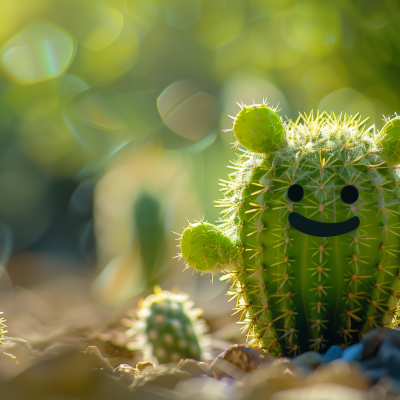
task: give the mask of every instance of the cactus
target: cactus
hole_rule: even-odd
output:
[[[8,331],[4,328],[8,327],[5,324],[5,319],[0,317],[0,345],[4,344],[3,343],[3,338],[4,340],[5,336],[4,334]],[[3,314],[1,311],[0,314]]]
[[[142,348],[145,342],[151,344],[153,354],[157,359],[160,364],[179,361],[184,358],[201,359],[201,351],[200,338],[205,329],[204,321],[196,318],[201,314],[202,310],[192,308],[192,302],[188,300],[188,295],[184,294],[175,294],[168,291],[162,291],[157,285],[154,290],[155,293],[147,297],[141,304],[136,321],[125,320],[124,323],[132,328],[127,331],[127,336],[134,336],[141,331],[145,333],[145,340],[130,344],[128,347],[133,348]]]
[[[216,204],[223,209],[218,227],[203,221],[190,224],[181,236],[181,253],[189,265],[202,272],[226,272],[221,278],[232,281],[228,294],[237,298],[235,313],[240,313],[240,322],[249,342],[274,354],[295,355],[308,350],[321,351],[334,344],[349,345],[358,342],[369,330],[382,325],[391,326],[399,303],[400,281],[399,266],[400,246],[400,188],[400,116],[388,121],[379,133],[358,116],[337,115],[327,113],[302,115],[295,121],[283,122],[274,109],[261,105],[243,106],[234,120],[233,130],[237,139],[238,158],[231,167],[235,170],[221,184],[224,198]]]
[[[135,231],[132,236],[137,238],[140,244],[140,248],[146,282],[148,282],[154,278],[153,275],[157,259],[163,254],[164,248],[164,227],[160,217],[160,201],[155,197],[145,192],[141,192],[135,201],[133,208],[134,222],[134,227]]]

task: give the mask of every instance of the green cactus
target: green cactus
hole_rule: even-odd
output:
[[[192,224],[181,234],[181,251],[188,264],[202,272],[226,272],[222,279],[231,279],[229,294],[237,298],[236,312],[241,314],[240,323],[252,344],[278,354],[295,355],[308,350],[323,350],[327,346],[337,344],[348,345],[359,341],[369,330],[382,325],[389,326],[393,323],[400,292],[399,258],[400,254],[400,168],[400,116],[388,121],[380,133],[376,133],[374,125],[366,128],[360,117],[322,113],[299,116],[297,120],[283,123],[274,110],[262,104],[243,107],[234,120],[233,130],[237,139],[236,146],[240,152],[228,180],[221,183],[224,198],[216,205],[223,208],[219,226],[200,221]]]
[[[154,289],[155,294],[148,296],[141,304],[136,321],[125,321],[125,324],[132,327],[126,332],[130,336],[134,336],[141,331],[145,333],[145,340],[135,342],[137,343],[127,347],[134,348],[142,348],[146,342],[151,344],[153,354],[157,359],[160,364],[179,361],[184,358],[201,359],[201,351],[200,338],[205,329],[204,321],[196,319],[203,311],[199,309],[192,309],[192,302],[188,300],[188,295],[184,294],[175,294],[168,291],[162,291],[157,285]]]
[[[3,338],[4,340],[5,336],[4,334],[8,331],[4,328],[8,327],[5,324],[5,319],[0,317],[0,345],[4,344],[3,343]],[[1,311],[0,314],[3,314]]]
[[[133,207],[134,225],[134,235],[138,238],[143,264],[145,278],[147,283],[148,282],[155,277],[153,275],[157,259],[163,254],[164,248],[164,227],[160,217],[160,205],[157,198],[143,191],[136,200]]]

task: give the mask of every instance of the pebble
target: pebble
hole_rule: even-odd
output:
[[[266,366],[245,375],[241,381],[241,385],[246,391],[246,395],[243,399],[260,400],[267,400],[274,396],[279,392],[286,389],[291,389],[298,388],[303,386],[303,379],[301,379],[295,375],[285,373],[287,369],[284,364],[277,365],[268,367]]]
[[[369,381],[365,376],[361,368],[357,363],[351,362],[349,363],[342,359],[338,359],[327,364],[321,365],[314,371],[306,377],[305,384],[312,385],[325,383],[344,385],[355,389],[368,390],[371,386]]]
[[[352,345],[348,347],[344,350],[342,355],[342,359],[349,361],[361,361],[364,349],[364,344],[363,342],[359,342],[359,343]]]
[[[175,367],[165,364],[163,364],[147,372],[142,375],[138,375],[135,379],[130,387],[132,391],[136,391],[140,389],[152,387],[159,387],[171,390],[173,390],[176,385],[179,381],[187,379],[193,377],[190,373],[186,371],[180,371]]]
[[[236,344],[231,346],[217,357],[227,361],[233,364],[237,367],[246,372],[250,372],[258,368],[262,363],[271,362],[275,360],[275,358],[259,349],[258,349],[247,344]]]
[[[212,370],[217,379],[220,379],[225,376],[239,378],[244,373],[242,372],[248,373],[257,369],[263,364],[268,364],[274,361],[275,358],[259,349],[252,347],[247,344],[236,344],[231,346],[214,360],[211,365]]]
[[[386,376],[396,380],[400,380],[400,332],[397,330],[386,328],[379,328],[368,333],[363,340],[365,348],[362,354],[362,360],[360,363],[364,369],[365,374],[372,380],[376,381]]]
[[[390,343],[398,347],[400,346],[400,331],[394,329],[390,329],[385,327],[383,327],[372,330],[365,335],[362,341],[364,344],[364,350],[362,355],[362,359],[365,360],[376,356],[380,347],[382,343]]]
[[[115,368],[114,372],[118,378],[119,377],[120,381],[127,385],[131,385],[134,379],[137,372],[136,368],[133,367],[128,364],[121,364]]]
[[[307,369],[310,371],[314,370],[316,368],[321,364],[326,363],[325,359],[322,355],[315,351],[309,351],[304,353],[303,353],[293,359],[292,359],[290,363],[295,366]]]
[[[349,400],[349,399],[356,400],[370,400],[368,392],[351,388],[345,386],[334,384],[320,384],[318,385],[299,388],[282,390],[273,395],[273,400],[336,400],[340,399]]]
[[[330,347],[327,352],[323,355],[325,362],[330,362],[342,357],[343,351],[342,347],[334,345]]]
[[[209,366],[205,363],[190,359],[184,359],[186,360],[181,360],[178,364],[177,368],[182,371],[186,371],[188,372],[194,377],[206,376],[213,377],[213,375],[210,366]]]

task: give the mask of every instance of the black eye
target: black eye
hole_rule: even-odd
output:
[[[351,185],[346,185],[341,191],[341,198],[344,203],[348,204],[352,204],[356,202],[359,196],[358,190],[355,186]]]
[[[303,198],[304,194],[304,190],[301,185],[297,184],[294,184],[290,186],[287,193],[288,195],[288,197],[291,201],[296,202],[300,201]]]

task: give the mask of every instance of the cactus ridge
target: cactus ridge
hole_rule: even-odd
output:
[[[242,329],[252,344],[279,354],[295,355],[308,350],[322,350],[328,345],[338,344],[349,345],[354,343],[375,327],[392,324],[399,303],[400,283],[399,265],[400,247],[399,170],[392,162],[400,162],[395,151],[385,143],[387,137],[392,142],[400,137],[397,121],[388,121],[380,134],[376,134],[374,126],[367,127],[361,117],[323,113],[314,116],[312,112],[284,124],[285,133],[283,141],[275,140],[275,149],[261,154],[238,147],[237,160],[229,167],[234,170],[227,180],[220,181],[223,198],[217,202],[217,207],[222,207],[221,225],[212,228],[236,244],[224,258],[235,259],[235,266],[220,268],[227,272],[221,279],[231,280],[229,293],[236,302],[235,314],[240,314]],[[304,234],[290,224],[289,215],[295,212],[312,221],[335,224],[357,216],[361,224],[357,229],[332,237],[320,237]],[[253,114],[240,129],[248,132],[247,142],[253,136],[267,134],[256,130],[261,120],[272,111],[265,104],[242,107],[234,123],[234,132],[245,114]],[[348,186],[356,187],[357,200],[347,204],[341,199],[341,191]],[[294,185],[301,185],[305,195],[298,201],[292,201],[288,196],[288,189]],[[182,254],[190,266],[196,267],[191,262],[185,241],[185,230],[181,239]],[[204,235],[202,245],[206,247],[214,246],[223,251],[209,235]],[[189,226],[188,230],[195,231],[204,221]]]

